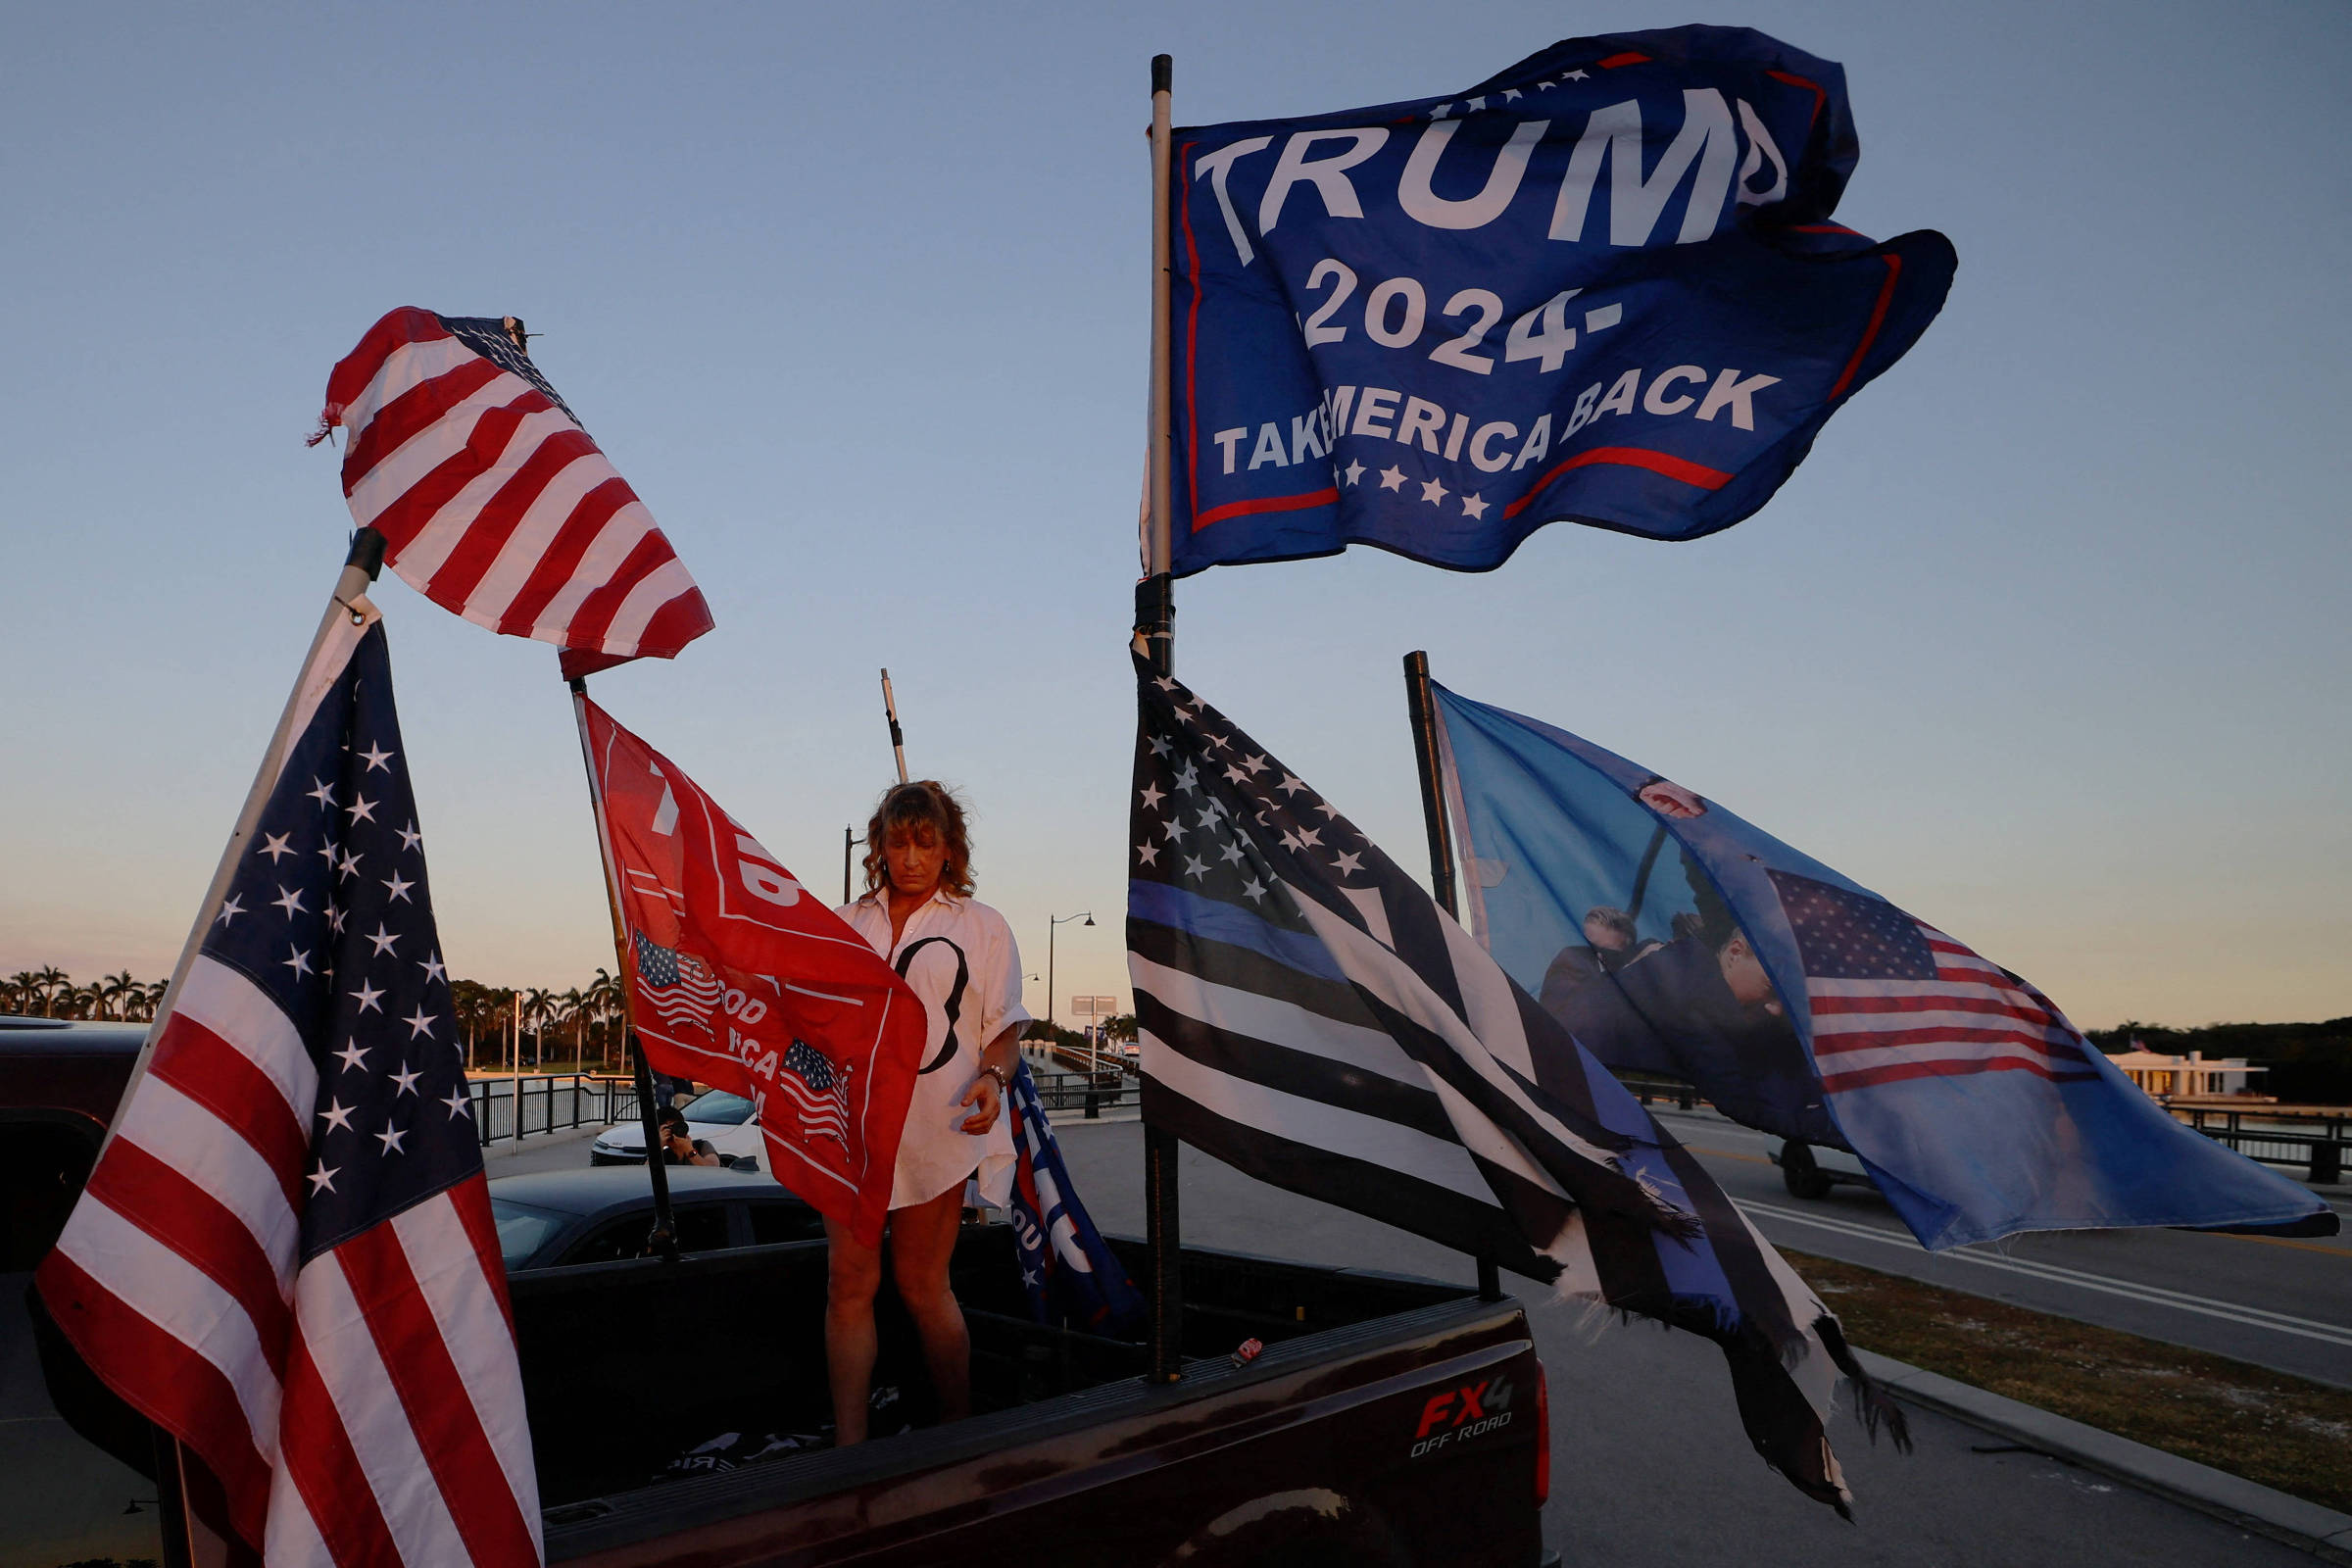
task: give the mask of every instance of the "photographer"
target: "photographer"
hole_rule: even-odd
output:
[[[722,1161],[709,1141],[691,1138],[685,1115],[673,1106],[664,1108],[660,1115],[661,1156],[665,1165],[718,1166]]]

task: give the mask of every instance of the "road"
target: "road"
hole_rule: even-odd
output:
[[[1856,1524],[1847,1525],[1762,1467],[1741,1433],[1720,1352],[1710,1343],[1551,1300],[1546,1288],[1504,1276],[1525,1303],[1549,1379],[1553,1416],[1552,1494],[1545,1511],[1545,1541],[1569,1565],[1660,1565],[1702,1562],[1740,1568],[2079,1568],[2082,1562],[2125,1562],[2149,1568],[2310,1568],[2311,1556],[2099,1476],[2032,1453],[1980,1451],[2001,1445],[1981,1431],[1928,1411],[1911,1411],[1915,1452],[1901,1457],[1841,1412],[1831,1432],[1856,1499]],[[1181,1218],[1186,1243],[1342,1265],[1384,1268],[1471,1283],[1474,1272],[1461,1255],[1361,1217],[1265,1186],[1187,1147],[1180,1155]],[[1142,1233],[1142,1125],[1130,1123],[1072,1123],[1055,1129],[1077,1189],[1102,1229]]]
[[[1778,1142],[1706,1111],[1686,1113],[1653,1106],[1666,1126],[1691,1149],[1775,1244],[2245,1361],[2341,1387],[2352,1387],[2352,1237],[2314,1240],[2243,1237],[2167,1230],[2037,1233],[1933,1254],[1921,1249],[1875,1190],[1840,1184],[1823,1200],[1790,1198],[1767,1155]],[[2328,1196],[2341,1212],[2352,1212],[2352,1187]]]

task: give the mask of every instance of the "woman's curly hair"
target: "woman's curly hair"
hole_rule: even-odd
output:
[[[969,862],[969,847],[964,808],[953,792],[937,780],[919,780],[896,785],[885,791],[868,822],[862,863],[866,892],[870,895],[889,887],[884,861],[886,848],[894,833],[927,831],[948,849],[940,877],[940,888],[957,896],[970,897],[975,885]]]

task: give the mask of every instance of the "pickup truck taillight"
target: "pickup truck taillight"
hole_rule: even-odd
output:
[[[1537,1390],[1537,1449],[1534,1492],[1536,1504],[1541,1508],[1548,1499],[1550,1466],[1550,1427],[1548,1403],[1547,1378],[1539,1363]]]

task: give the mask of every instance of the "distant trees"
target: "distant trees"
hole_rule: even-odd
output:
[[[587,1071],[591,1060],[609,1070],[621,1062],[625,981],[601,965],[587,984],[564,989],[498,987],[460,977],[450,980],[452,1013],[468,1067],[496,1070],[511,1063],[506,1034],[518,1009],[525,1038],[524,1066],[542,1065],[550,1034],[555,1034],[559,1059],[567,1042],[572,1068]],[[168,980],[139,981],[126,969],[78,985],[62,967],[24,968],[0,979],[0,1014],[85,1020],[150,1021],[156,1015],[168,989]]]

